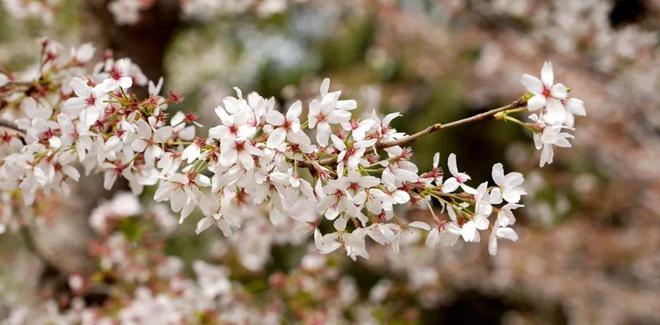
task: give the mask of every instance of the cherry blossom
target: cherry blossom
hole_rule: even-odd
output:
[[[197,116],[191,113],[177,112],[168,120],[168,105],[182,101],[180,96],[161,97],[162,79],[156,83],[146,80],[138,67],[127,58],[116,60],[110,56],[100,63],[87,75],[64,65],[52,65],[46,68],[55,105],[41,97],[27,95],[6,80],[2,89],[23,95],[9,97],[8,107],[17,112],[16,128],[0,142],[4,163],[0,165],[0,190],[19,190],[24,204],[32,204],[39,193],[59,192],[68,195],[71,182],[79,181],[78,162],[84,167],[85,173],[99,172],[104,174],[104,188],[110,189],[120,177],[126,180],[135,196],[147,186],[155,187],[154,202],[167,202],[182,224],[196,209],[201,212],[194,231],[199,234],[214,225],[227,237],[244,232],[255,232],[267,222],[273,227],[290,227],[303,237],[313,233],[315,246],[324,255],[342,248],[351,259],[368,258],[370,242],[391,246],[397,252],[400,244],[425,231],[427,247],[451,246],[458,240],[479,242],[482,232],[490,228],[489,251],[495,251],[497,238],[516,239],[513,213],[525,192],[522,173],[506,173],[499,162],[492,167],[493,187],[482,181],[476,189],[468,184],[472,177],[459,170],[455,153],[447,158],[449,175],[444,175],[438,154],[434,155],[431,171],[419,171],[410,143],[427,131],[408,135],[393,128],[389,122],[402,115],[397,112],[388,114],[381,120],[376,112],[362,119],[352,115],[356,101],[340,99],[341,91],[329,91],[329,78],[321,83],[320,96],[306,103],[295,99],[284,113],[280,111],[275,100],[253,92],[244,98],[240,89],[236,88],[236,96],[226,96],[215,110],[220,123],[211,126],[206,136],[197,132]],[[570,147],[572,115],[584,115],[584,105],[580,100],[568,97],[560,84],[554,83],[550,64],[544,66],[541,82],[524,76],[525,83],[556,90],[544,95],[544,106],[566,105],[566,120],[553,124],[552,107],[532,115],[535,145],[542,150],[541,165],[552,162],[553,146]],[[520,100],[495,111],[493,118],[509,120],[522,104],[538,105]],[[71,51],[70,60],[82,64],[91,58],[94,49],[84,45]],[[429,221],[409,220],[405,210],[429,208]],[[148,86],[148,98],[140,99],[132,90],[138,86]],[[252,255],[244,262],[251,267],[261,264],[264,259]],[[53,42],[45,42],[48,50],[60,56],[60,46]],[[306,122],[300,120],[305,107],[309,112]],[[434,205],[442,207],[437,214]],[[316,133],[315,140],[307,135]]]
[[[521,186],[524,181],[523,174],[516,172],[512,172],[505,175],[504,172],[503,165],[499,163],[492,166],[492,177],[498,188],[492,190],[491,193],[492,198],[496,203],[500,203],[502,199],[510,203],[518,203],[523,195],[527,194]]]
[[[79,78],[73,78],[70,84],[76,95],[76,97],[69,98],[63,105],[63,112],[70,118],[75,118],[80,117],[86,127],[92,126],[101,116],[104,110],[106,104],[105,102],[108,98],[108,92],[110,89],[110,83],[104,83],[98,84],[93,87],[88,86],[86,82]]]
[[[565,99],[567,95],[567,88],[561,83],[554,84],[554,74],[551,62],[545,62],[541,71],[541,79],[528,74],[523,74],[521,81],[528,91],[534,95],[528,100],[528,107],[531,112],[542,108],[547,105],[550,106],[550,102],[556,103],[560,100]],[[560,114],[558,111],[553,114]]]
[[[452,177],[446,179],[443,184],[442,187],[443,192],[450,193],[456,191],[460,186],[465,192],[472,193],[474,192],[474,189],[470,187],[465,183],[471,179],[471,178],[468,174],[460,172],[458,170],[456,162],[456,154],[451,153],[448,158],[448,167]]]

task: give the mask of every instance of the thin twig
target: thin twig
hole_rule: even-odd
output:
[[[386,148],[394,146],[404,146],[409,144],[424,136],[437,131],[470,123],[491,118],[493,118],[498,113],[524,106],[527,101],[521,98],[507,105],[484,112],[470,117],[444,124],[440,123],[436,123],[416,133],[397,140],[377,144],[377,148]]]
[[[526,99],[522,97],[507,105],[484,112],[470,117],[444,124],[440,123],[436,123],[416,133],[397,140],[376,144],[377,148],[381,149],[399,145],[400,146],[404,146],[409,144],[424,136],[437,131],[467,124],[478,121],[494,118],[496,114],[510,110],[523,107],[526,105]],[[318,161],[318,165],[323,166],[331,165],[336,162],[336,156],[331,156]],[[313,164],[306,161],[301,161],[299,166],[306,168],[314,168]]]
[[[0,119],[0,127],[11,129],[19,133],[19,134],[23,134],[23,133],[14,122],[9,121],[4,119]]]

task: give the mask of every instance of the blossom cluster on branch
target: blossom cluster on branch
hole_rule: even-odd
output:
[[[346,260],[335,256],[321,255],[311,243],[300,245],[302,255],[299,267],[287,272],[274,272],[264,277],[265,266],[250,268],[248,273],[238,265],[229,262],[231,251],[224,242],[216,241],[211,255],[205,260],[192,261],[190,270],[186,271],[186,262],[183,258],[166,254],[167,240],[176,237],[175,221],[161,205],[145,206],[131,193],[119,192],[111,200],[103,202],[91,213],[90,222],[96,236],[88,246],[93,268],[69,274],[62,285],[65,290],[45,293],[39,304],[14,306],[4,322],[8,324],[179,324],[183,323],[268,324],[296,321],[304,323],[345,323],[349,322],[372,323],[384,319],[412,321],[420,317],[420,312],[414,304],[416,293],[429,287],[407,289],[407,281],[382,280],[369,288],[369,299],[361,299],[361,288],[355,278],[345,275],[341,267],[348,265]],[[249,240],[262,241],[275,233],[263,232],[245,238]],[[399,305],[403,291],[409,299]],[[223,265],[214,264],[220,259],[224,261]],[[246,246],[245,239],[240,246]]]
[[[308,103],[296,101],[280,109],[273,98],[265,98],[254,92],[246,96],[236,87],[236,96],[227,96],[215,110],[219,124],[210,128],[206,136],[197,133],[198,122],[195,114],[168,111],[168,106],[184,99],[174,90],[166,96],[160,95],[162,84],[148,81],[131,59],[105,57],[89,71],[84,67],[92,59],[94,50],[89,44],[73,49],[67,57],[56,42],[43,40],[39,67],[25,74],[0,74],[3,116],[15,118],[16,125],[4,119],[0,140],[0,189],[10,195],[2,195],[3,213],[10,215],[17,199],[30,206],[38,195],[58,192],[69,195],[71,182],[79,181],[78,163],[82,165],[86,174],[97,172],[104,173],[104,187],[110,190],[119,178],[125,178],[134,194],[140,194],[146,186],[156,186],[155,201],[168,202],[182,223],[197,208],[203,216],[197,223],[197,234],[215,225],[226,237],[265,212],[274,226],[294,220],[296,232],[313,235],[316,247],[324,254],[342,248],[351,258],[368,257],[367,238],[397,250],[400,242],[416,231],[428,231],[426,243],[430,248],[440,244],[452,246],[459,238],[467,242],[479,242],[484,231],[489,231],[489,253],[496,254],[498,237],[516,241],[514,211],[521,206],[523,176],[519,173],[505,173],[501,163],[492,167],[493,185],[485,181],[475,186],[469,184],[470,176],[459,170],[455,154],[448,156],[448,175],[444,173],[437,153],[430,171],[421,171],[412,160],[413,152],[408,145],[426,134],[488,118],[515,122],[533,131],[535,140],[542,148],[541,165],[552,162],[552,146],[568,147],[574,115],[584,115],[582,101],[568,98],[567,87],[553,83],[552,66],[547,62],[542,71],[542,80],[525,74],[521,80],[530,92],[508,105],[465,119],[445,124],[439,123],[412,135],[397,131],[389,124],[401,114],[393,113],[380,117],[375,111],[363,118],[356,116],[357,101],[341,99],[341,91],[331,91],[329,78],[322,81],[319,96]],[[430,220],[410,220],[402,213],[405,207],[418,207],[430,209]],[[511,115],[526,110],[533,112],[530,123],[522,122]],[[131,91],[138,86],[148,86],[148,98],[141,98]]]

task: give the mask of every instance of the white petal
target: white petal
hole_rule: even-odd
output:
[[[433,248],[434,247],[439,243],[439,232],[437,227],[431,230],[427,236],[425,243],[427,247]]]
[[[329,78],[325,78],[322,82],[320,88],[320,92],[322,96],[325,96],[328,92],[329,90],[330,80]]]
[[[497,228],[496,233],[497,237],[504,238],[512,241],[516,241],[518,240],[518,236],[515,231],[512,228],[506,227],[502,228]]]
[[[505,181],[503,166],[500,162],[492,166],[492,177],[493,179],[496,184],[501,186]]]
[[[489,254],[493,256],[495,256],[497,253],[497,241],[496,232],[494,231],[492,231],[489,237],[488,248]]]
[[[566,105],[566,109],[570,112],[575,115],[584,116],[586,115],[586,111],[584,106],[584,102],[582,100],[575,98],[571,98],[567,101]]]
[[[172,127],[168,126],[166,126],[159,129],[155,132],[153,137],[155,142],[159,143],[163,143],[172,135],[173,131]]]
[[[538,78],[528,74],[523,74],[521,78],[521,82],[531,94],[538,94],[542,93],[543,87],[542,81],[538,79]]]
[[[410,227],[428,231],[432,228],[426,223],[421,221],[414,221],[408,224],[409,228]]]
[[[99,113],[94,106],[90,108],[86,109],[83,110],[81,117],[84,121],[85,125],[90,126],[94,125],[99,118]]]
[[[298,119],[302,112],[302,104],[300,100],[298,100],[292,104],[289,108],[286,115],[287,119],[291,120]]]
[[[452,175],[457,176],[459,173],[457,167],[456,159],[456,155],[453,153],[451,153],[448,158],[448,166],[449,170]]]
[[[551,164],[553,161],[553,155],[554,155],[552,146],[548,144],[544,145],[541,153],[540,163],[540,167],[542,167],[546,164]]]
[[[85,81],[79,78],[75,77],[70,81],[70,86],[78,97],[87,98],[91,93],[90,87],[89,87]]]
[[[451,193],[458,189],[459,185],[460,185],[458,181],[453,177],[446,179],[442,186],[442,191],[445,193]]]
[[[286,131],[283,127],[279,127],[274,130],[269,136],[268,140],[267,141],[267,147],[272,148],[277,148],[280,144],[284,142],[286,135]]]
[[[117,174],[113,171],[106,171],[104,175],[104,189],[109,190],[111,189],[115,182],[117,178]]]
[[[136,122],[137,126],[137,133],[140,138],[146,139],[150,139],[152,134],[152,130],[150,125],[144,120],[139,120]]]
[[[440,156],[439,152],[437,152],[434,154],[433,161],[433,168],[437,168],[439,166],[439,162]]]
[[[327,122],[322,122],[317,125],[317,141],[319,144],[324,146],[328,144],[328,142],[330,135],[330,126]]]
[[[527,106],[530,111],[534,111],[543,108],[546,104],[546,98],[545,96],[541,94],[537,94],[528,99],[527,104]]]
[[[271,110],[266,116],[266,122],[267,122],[272,125],[276,126],[280,126],[284,124],[285,118],[283,114],[278,111],[274,110]]]
[[[559,83],[554,85],[553,85],[551,89],[551,96],[552,96],[559,99],[564,99],[567,97],[568,91],[566,87],[563,84]]]
[[[547,101],[547,109],[545,115],[544,113],[544,118],[546,122],[552,125],[560,125],[565,121],[567,116],[565,108],[559,100],[550,97]]]
[[[250,170],[252,170],[254,167],[254,161],[252,157],[249,153],[245,152],[240,152],[238,155],[238,157],[241,162],[245,168],[245,169]]]
[[[551,62],[545,62],[542,68],[541,73],[541,78],[543,82],[544,85],[549,89],[553,86],[554,82],[554,76],[552,64]]]
[[[398,190],[391,194],[395,202],[400,204],[404,204],[410,201],[410,197],[408,193],[404,191],[400,190]]]
[[[201,219],[197,222],[195,233],[198,235],[202,232],[210,227],[215,221],[212,217],[205,217]]]

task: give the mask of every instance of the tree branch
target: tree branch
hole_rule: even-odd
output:
[[[8,121],[9,120],[0,119],[0,127],[11,129],[21,134],[23,133],[14,122]]]
[[[525,98],[521,98],[505,106],[500,107],[466,118],[444,124],[440,123],[436,123],[416,133],[397,140],[377,144],[377,148],[386,148],[394,146],[404,146],[410,144],[415,141],[424,136],[437,131],[454,127],[478,121],[492,118],[498,113],[517,108],[522,107],[527,104]]]
[[[381,149],[399,145],[400,146],[404,146],[409,144],[424,136],[437,131],[463,125],[482,120],[493,118],[499,113],[523,107],[526,105],[527,101],[524,97],[518,99],[507,105],[484,112],[470,117],[444,124],[440,123],[436,123],[416,133],[394,141],[375,144],[377,148]],[[320,159],[317,165],[326,166],[336,163],[336,156]],[[306,161],[299,162],[301,167],[310,169],[315,167],[313,164]]]

